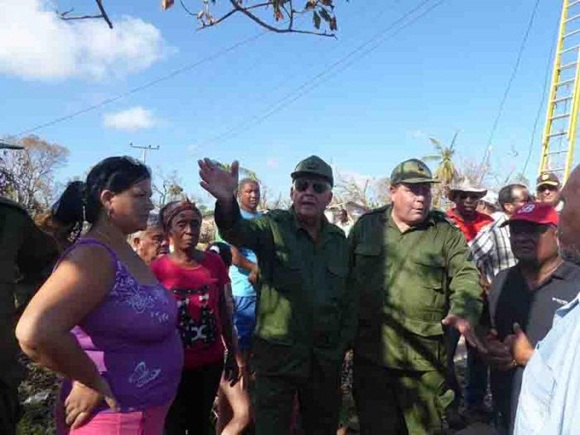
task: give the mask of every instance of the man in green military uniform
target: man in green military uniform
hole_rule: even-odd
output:
[[[482,346],[470,327],[478,320],[482,308],[481,291],[478,281],[478,272],[469,258],[469,250],[462,233],[448,221],[442,212],[431,210],[431,185],[436,182],[427,166],[419,160],[413,159],[399,164],[392,173],[390,191],[392,204],[373,211],[361,217],[351,231],[349,238],[351,291],[360,295],[358,330],[355,340],[354,379],[354,394],[358,410],[362,434],[434,434],[442,432],[442,414],[453,398],[453,392],[445,385],[446,361],[444,337],[444,326],[457,328],[474,346]]]
[[[19,417],[18,386],[22,379],[23,371],[17,360],[17,345],[14,332],[15,322],[15,292],[17,280],[19,286],[36,287],[40,284],[46,270],[56,259],[57,253],[55,242],[48,236],[37,228],[24,209],[17,204],[0,196],[0,354],[0,434],[9,435],[15,434],[17,421]],[[0,143],[0,149],[19,149],[14,146],[6,146]]]
[[[306,433],[316,435],[336,434],[341,396],[340,389],[340,371],[345,352],[352,342],[356,321],[356,296],[345,287],[348,271],[348,248],[344,232],[326,220],[324,212],[332,197],[333,176],[331,167],[317,156],[312,156],[299,163],[291,175],[293,182],[291,190],[292,206],[290,210],[274,210],[261,217],[251,220],[243,220],[233,193],[237,186],[238,165],[235,161],[229,173],[208,159],[199,162],[202,186],[217,198],[215,217],[221,236],[231,244],[249,248],[257,254],[260,272],[255,335],[253,346],[256,381],[256,433],[266,435],[290,433],[293,398],[298,395],[303,426]]]

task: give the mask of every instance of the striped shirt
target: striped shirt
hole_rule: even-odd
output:
[[[502,270],[509,268],[517,264],[517,260],[514,256],[511,248],[509,226],[502,226],[508,219],[505,214],[493,223],[482,229],[478,235],[473,240],[470,245],[474,260],[478,268],[489,282]]]

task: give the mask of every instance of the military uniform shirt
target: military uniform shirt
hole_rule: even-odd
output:
[[[478,282],[478,272],[469,256],[469,250],[463,235],[441,212],[431,211],[424,222],[404,232],[400,231],[391,216],[391,209],[388,205],[362,216],[353,228],[349,237],[352,291],[360,295],[358,333],[355,342],[355,352],[357,356],[388,368],[418,370],[439,370],[445,365],[445,351],[442,321],[448,314],[454,314],[475,323],[479,318],[482,308],[481,289]]]
[[[42,279],[46,277],[52,264],[56,259],[58,254],[55,241],[37,228],[32,220],[22,208],[15,203],[0,197],[0,345],[0,380],[6,384],[12,386],[18,385],[21,375],[21,370],[16,360],[17,346],[14,334],[15,292],[17,279],[19,285],[34,288],[41,284]]]
[[[312,357],[320,363],[340,364],[346,349],[352,341],[356,320],[356,307],[357,299],[351,289],[347,289],[348,259],[347,241],[342,230],[323,219],[318,240],[314,241],[299,223],[293,210],[275,210],[253,220],[242,220],[237,203],[232,198],[233,218],[228,220],[217,203],[215,216],[216,223],[223,238],[234,246],[245,247],[252,250],[257,254],[260,271],[254,347],[256,367],[264,372],[307,375]]]

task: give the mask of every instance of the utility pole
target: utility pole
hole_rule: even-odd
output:
[[[130,147],[137,149],[141,149],[142,151],[142,160],[144,164],[146,164],[147,152],[149,151],[153,151],[158,150],[161,148],[158,146],[154,147],[150,145],[146,146],[137,146],[130,143]]]

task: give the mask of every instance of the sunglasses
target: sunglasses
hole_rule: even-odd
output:
[[[330,186],[329,183],[322,181],[312,181],[304,179],[296,179],[293,184],[295,189],[299,192],[303,192],[307,190],[310,185],[314,192],[320,194],[330,190]]]
[[[542,185],[537,188],[537,192],[553,191],[557,191],[558,189],[558,187],[557,186],[547,185]]]
[[[478,200],[482,197],[478,194],[476,193],[461,193],[457,196],[462,200],[469,199],[474,199]]]

